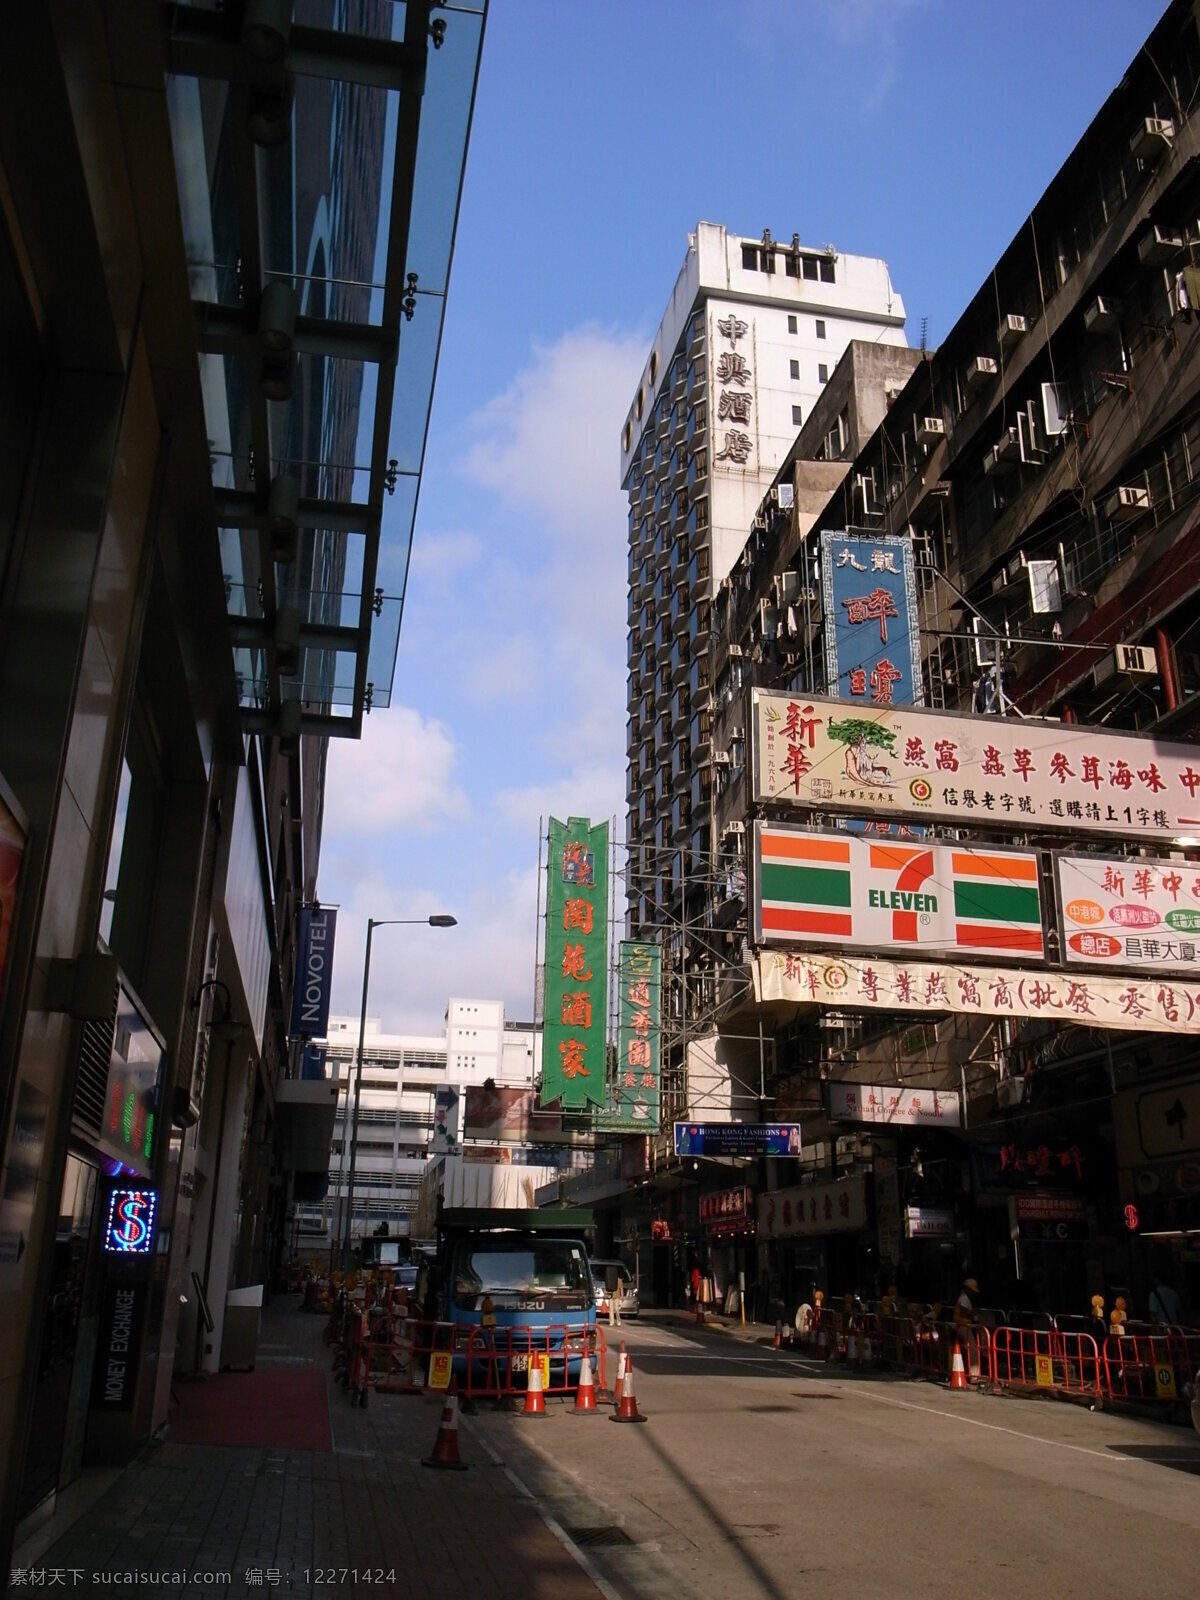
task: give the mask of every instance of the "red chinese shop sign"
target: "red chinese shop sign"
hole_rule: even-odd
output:
[[[745,1228],[751,1216],[752,1196],[749,1188],[744,1185],[735,1188],[702,1195],[700,1199],[700,1220],[703,1225],[710,1228],[730,1227]]]
[[[863,815],[950,822],[972,827],[1056,830],[1166,840],[1200,834],[1200,749],[1133,734],[1086,726],[859,704],[812,696],[792,697],[752,690],[754,799],[809,810],[844,810]]]

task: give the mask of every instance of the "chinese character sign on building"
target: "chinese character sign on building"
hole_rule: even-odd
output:
[[[572,818],[565,824],[552,818],[549,825],[542,1105],[560,1099],[565,1110],[604,1105],[606,1093],[607,904],[608,886],[608,824],[591,827],[587,818]]]
[[[617,1056],[614,1081],[610,1083],[606,1108],[592,1120],[596,1131],[657,1133],[660,1129],[661,951],[659,944],[623,941],[619,945],[618,980],[619,987]]]
[[[841,833],[818,833],[761,822],[755,824],[753,846],[754,936],[757,943],[826,944],[863,949],[951,950],[1042,960],[1045,952],[1036,853],[851,837]]]
[[[1200,866],[1181,861],[1139,858],[1123,859],[1063,855],[1055,858],[1063,925],[1063,958],[1067,963],[1119,967],[1124,966],[1193,973],[1200,971]]]
[[[1108,974],[1062,974],[1049,971],[866,959],[772,952],[759,955],[753,968],[756,999],[850,1010],[942,1012],[989,1017],[1015,1016],[1097,1028],[1188,1034],[1200,1027],[1200,984],[1158,978],[1137,980]]]
[[[746,467],[754,450],[756,433],[754,376],[748,352],[748,322],[731,311],[715,318],[715,336],[710,343],[713,353],[713,405],[716,423],[721,424],[720,432],[714,433],[714,442],[720,447],[713,450],[713,461],[729,467]]]
[[[825,629],[826,685],[829,695],[875,705],[923,703],[917,606],[911,542],[907,537],[857,535],[824,531],[821,536],[821,563]]]
[[[833,1120],[916,1127],[921,1126],[959,1127],[961,1123],[959,1094],[955,1090],[909,1089],[893,1086],[833,1081],[828,1084],[829,1115]]]
[[[1200,832],[1200,751],[1193,747],[1100,728],[983,716],[970,717],[898,707],[855,705],[820,697],[779,695],[753,690],[752,697],[754,800],[796,805],[800,809],[844,809],[866,815],[941,820],[972,827],[1062,830],[1167,840]]]

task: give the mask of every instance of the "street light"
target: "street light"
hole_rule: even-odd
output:
[[[343,1272],[348,1272],[350,1264],[354,1184],[355,1180],[360,1099],[372,938],[374,929],[382,926],[427,924],[432,927],[449,928],[457,925],[456,916],[442,913],[419,919],[368,919],[367,926],[359,1038],[355,1072],[355,1094],[351,1136],[351,1144],[343,1251]]]

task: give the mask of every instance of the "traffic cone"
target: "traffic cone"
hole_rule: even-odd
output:
[[[846,1342],[846,1363],[851,1368],[857,1368],[859,1364],[859,1345],[857,1335],[852,1329],[847,1333]]]
[[[622,1341],[619,1348],[618,1360],[613,1392],[614,1400],[619,1400],[622,1390],[622,1386],[628,1360],[625,1342]]]
[[[597,1415],[595,1388],[589,1354],[585,1353],[582,1359],[574,1409],[574,1415]]]
[[[967,1390],[969,1386],[963,1358],[961,1342],[956,1338],[954,1346],[950,1379],[950,1389],[955,1390]]]
[[[781,1321],[777,1320],[774,1335],[773,1348],[777,1350],[781,1348],[782,1342],[782,1325]]]
[[[422,1465],[432,1468],[466,1470],[467,1464],[460,1460],[458,1449],[458,1405],[457,1380],[452,1376],[445,1402],[433,1451],[430,1457],[422,1459]]]
[[[861,1363],[864,1368],[868,1369],[872,1366],[873,1360],[873,1355],[871,1342],[869,1336],[864,1334],[861,1339],[860,1345],[861,1359]]]
[[[523,1416],[542,1416],[546,1415],[541,1364],[531,1355],[528,1371],[527,1388]]]
[[[638,1413],[634,1387],[632,1363],[627,1360],[620,1390],[618,1407],[611,1420],[618,1422],[642,1423],[648,1419]]]

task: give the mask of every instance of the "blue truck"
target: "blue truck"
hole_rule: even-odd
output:
[[[559,1389],[577,1384],[583,1352],[594,1348],[596,1337],[595,1291],[589,1267],[590,1243],[595,1234],[591,1211],[560,1208],[528,1211],[445,1208],[438,1221],[438,1315],[440,1321],[481,1330],[470,1342],[471,1387],[487,1387],[489,1372],[495,1372],[500,1388],[522,1388],[532,1355],[548,1354],[550,1389]],[[461,1383],[466,1379],[468,1356],[460,1334],[453,1365]]]

